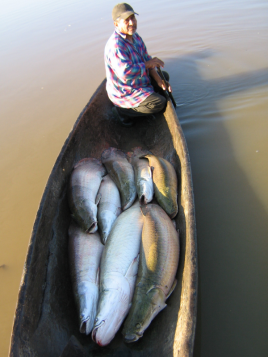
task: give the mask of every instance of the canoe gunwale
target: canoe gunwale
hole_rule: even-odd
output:
[[[167,108],[164,114],[171,133],[173,132],[172,138],[174,147],[181,161],[181,190],[183,190],[186,197],[184,204],[184,211],[186,218],[186,249],[185,254],[186,258],[185,265],[185,273],[183,274],[182,289],[182,293],[179,314],[178,323],[175,335],[180,337],[174,340],[174,354],[177,350],[177,357],[188,356],[193,356],[197,309],[198,272],[197,257],[197,243],[195,218],[194,197],[190,159],[185,137],[180,124],[176,113],[171,101],[170,99],[167,104]],[[189,286],[188,284],[190,280],[191,284]],[[184,316],[188,316],[187,320]],[[186,319],[187,324],[184,323]]]

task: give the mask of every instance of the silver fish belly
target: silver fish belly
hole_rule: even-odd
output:
[[[138,204],[134,204],[133,206],[119,216],[114,225],[105,246],[101,262],[100,291],[100,295],[97,314],[94,327],[92,333],[93,340],[101,346],[109,344],[117,332],[130,308],[138,269],[139,254],[141,235],[143,223],[142,215]]]
[[[110,176],[117,186],[120,193],[122,210],[124,211],[132,205],[135,200],[137,194],[134,179],[134,171],[132,165],[128,161],[126,156],[121,150],[111,147],[102,153],[101,158],[102,162],[106,168]]]
[[[166,305],[165,301],[170,296],[176,285],[176,281],[175,277],[179,260],[179,243],[178,234],[171,220],[162,208],[155,204],[150,204],[146,206],[142,206],[142,210],[144,218],[144,224],[142,234],[142,240],[138,275],[131,309],[127,318],[122,332],[126,342],[133,342],[142,337],[144,332],[154,318]]]
[[[98,233],[89,234],[85,233],[73,222],[69,228],[69,256],[70,270],[73,289],[76,305],[79,313],[80,325],[80,332],[88,335],[91,331],[93,327],[95,318],[97,311],[97,305],[99,294],[99,269],[100,261],[104,246],[102,244]]]
[[[78,224],[85,232],[92,233],[96,232],[98,228],[97,223],[97,206],[98,200],[97,195],[102,178],[106,174],[106,170],[99,160],[92,158],[88,158],[80,161],[76,164],[70,178],[68,195],[69,205],[73,215],[73,217]]]
[[[138,196],[140,204],[146,204],[152,201],[154,193],[153,181],[152,176],[152,171],[150,167],[147,159],[140,157],[143,155],[150,154],[149,152],[138,147],[133,149],[133,153],[131,157],[131,163],[134,169],[135,181]]]
[[[97,214],[99,230],[101,238],[103,244],[105,244],[114,223],[117,218],[121,212],[121,208],[120,195],[117,187],[108,174],[102,180],[98,194],[100,197],[100,201],[98,205],[98,212]]]

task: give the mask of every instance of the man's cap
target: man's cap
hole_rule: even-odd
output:
[[[122,19],[125,19],[134,14],[138,15],[139,14],[135,13],[133,9],[129,4],[125,3],[122,3],[115,5],[112,11],[112,17],[114,21]]]

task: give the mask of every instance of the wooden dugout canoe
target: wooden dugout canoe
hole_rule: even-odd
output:
[[[104,80],[77,120],[59,155],[51,173],[40,204],[33,230],[20,288],[11,341],[10,356],[44,357],[75,356],[105,357],[126,356],[133,357],[164,356],[189,357],[193,355],[197,305],[197,253],[194,202],[190,162],[186,142],[174,108],[169,99],[164,114],[158,114],[155,122],[150,124],[139,118],[135,127],[125,128],[115,122],[112,116],[112,105],[107,96]],[[167,301],[167,306],[153,321],[140,340],[130,344],[124,344],[120,330],[113,341],[107,347],[100,347],[93,342],[90,336],[80,335],[77,313],[74,302],[69,271],[67,246],[70,217],[66,193],[68,181],[74,164],[84,157],[100,158],[102,151],[111,146],[129,151],[136,146],[141,146],[168,160],[174,165],[179,181],[179,192],[178,196],[179,212],[176,218],[177,227],[180,231],[180,260],[177,276],[178,283],[175,290]]]

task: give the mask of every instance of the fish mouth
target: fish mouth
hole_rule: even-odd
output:
[[[136,334],[126,334],[124,337],[125,342],[127,343],[131,343],[136,341],[144,335],[139,333],[138,333]]]
[[[99,324],[94,326],[92,333],[92,340],[96,343],[100,345],[100,342],[98,341],[96,341],[96,337],[97,331],[105,322],[105,320],[102,320]]]
[[[88,324],[90,317],[87,318],[81,321],[80,328],[80,332],[85,334],[87,335],[91,332],[92,326],[91,324],[91,330],[89,325],[88,327]]]
[[[101,241],[103,245],[105,245],[107,240],[108,236],[106,233],[103,233],[102,237],[101,235]]]
[[[143,205],[147,204],[147,201],[145,197],[145,194],[143,194],[140,198],[139,202],[140,202],[141,205]]]
[[[99,222],[96,221],[94,222],[93,222],[89,228],[88,228],[86,232],[88,233],[92,233],[96,232],[98,227],[97,224]]]

